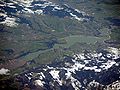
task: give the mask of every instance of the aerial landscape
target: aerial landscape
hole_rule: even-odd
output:
[[[0,0],[0,90],[120,90],[120,0]]]

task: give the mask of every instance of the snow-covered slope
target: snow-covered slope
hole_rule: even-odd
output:
[[[28,14],[39,14],[41,15],[46,14],[59,17],[62,18],[69,17],[67,18],[75,19],[79,21],[88,21],[93,19],[94,18],[90,16],[83,11],[81,11],[77,9],[75,9],[65,4],[63,5],[59,5],[54,3],[47,0],[12,0],[6,1],[2,0],[4,1],[0,1],[0,10],[1,8],[0,16],[1,20],[0,18],[0,24],[4,24],[11,27],[13,26],[13,27],[18,25],[17,21],[21,19],[17,17],[18,15],[27,13]]]
[[[104,51],[93,53],[86,53],[74,54],[73,57],[65,57],[63,61],[57,62],[55,62],[51,64],[42,66],[35,68],[30,71],[26,72],[28,73],[21,74],[22,79],[20,79],[24,85],[24,83],[33,84],[33,82],[37,83],[39,83],[34,85],[39,85],[47,90],[54,90],[52,89],[59,90],[66,90],[66,88],[68,88],[67,90],[86,90],[89,86],[89,88],[92,87],[97,88],[100,84],[103,89],[104,84],[105,85],[107,85],[111,83],[120,79],[120,67],[119,69],[120,63],[120,54],[118,53],[111,52],[111,50],[109,51],[104,50]],[[111,46],[110,48],[112,48]],[[23,78],[24,76],[24,80]],[[90,90],[92,90],[91,88]],[[95,88],[94,90],[96,90]],[[27,81],[24,81],[25,80]],[[58,89],[55,89],[56,88]]]

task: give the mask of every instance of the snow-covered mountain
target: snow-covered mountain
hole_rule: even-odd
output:
[[[21,81],[23,85],[26,84],[27,84],[30,86],[32,86],[33,90],[38,86],[39,86],[46,90],[86,90],[97,90],[97,88],[102,88],[99,90],[109,90],[106,88],[111,88],[108,86],[106,86],[118,80],[120,80],[120,57],[117,48],[116,51],[112,52],[111,51],[116,48],[111,48],[110,46],[110,51],[103,50],[103,51],[98,52],[94,53],[86,52],[78,54],[74,54],[73,57],[65,57],[63,61],[55,62],[51,64],[45,65],[35,68],[32,69],[23,73],[19,76],[16,77]],[[118,88],[115,90],[119,90],[119,83],[118,83],[116,88]],[[115,53],[116,52],[118,53]]]
[[[14,26],[18,25],[20,23],[17,23],[21,20],[18,16],[21,14],[26,14],[24,13],[31,14],[38,14],[42,15],[46,14],[59,17],[62,18],[66,18],[64,17],[68,18],[75,19],[79,21],[88,21],[93,19],[93,17],[88,15],[88,14],[83,11],[81,11],[77,9],[71,7],[65,4],[63,5],[59,5],[50,1],[46,0],[19,0],[21,1],[17,0],[10,0],[6,1],[2,0],[1,2],[0,0],[0,10],[1,8],[0,16],[1,20],[0,18],[0,24],[4,24],[11,27]]]

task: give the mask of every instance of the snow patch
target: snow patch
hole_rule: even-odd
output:
[[[1,22],[0,23],[1,24],[5,24],[7,26],[12,27],[16,27],[18,24],[14,21],[16,21],[16,18],[14,18],[6,17],[5,21]]]
[[[43,87],[44,85],[44,81],[38,80],[36,80],[34,81],[35,85],[38,85]]]
[[[49,73],[51,74],[54,79],[58,79],[59,77],[59,71],[55,70],[51,70]]]
[[[34,14],[34,10],[33,12],[32,10],[28,8],[24,8],[23,12],[27,13],[31,13]]]
[[[43,14],[43,10],[36,10],[35,13],[43,15],[41,14]]]
[[[112,47],[108,47],[108,51],[112,53],[114,58],[115,59],[119,58],[120,50],[117,48]]]
[[[10,69],[9,71],[9,69],[1,68],[0,71],[0,75],[5,74],[5,75],[9,74]]]

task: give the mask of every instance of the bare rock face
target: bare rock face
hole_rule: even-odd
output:
[[[30,90],[29,85],[27,84],[25,84],[23,89],[21,90]]]
[[[87,90],[103,90],[104,86],[104,85],[101,84],[93,80],[93,81],[88,84]]]
[[[108,85],[103,85],[95,81],[93,81],[89,83],[87,89],[88,90],[120,90],[120,81],[116,81]]]
[[[120,81],[115,81],[117,82],[114,82],[111,84],[107,86],[105,90],[120,90]]]

